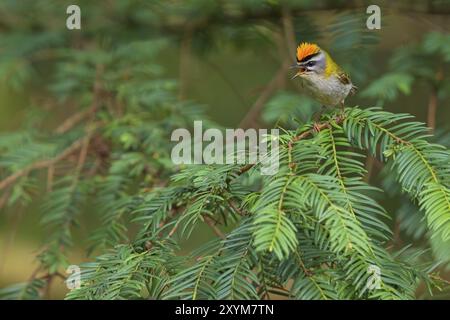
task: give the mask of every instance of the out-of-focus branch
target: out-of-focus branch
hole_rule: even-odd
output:
[[[261,111],[265,104],[267,102],[277,89],[284,87],[289,66],[292,62],[290,58],[295,54],[296,43],[295,34],[292,18],[291,9],[284,5],[282,12],[281,20],[282,26],[282,32],[279,33],[278,42],[278,46],[280,50],[280,58],[283,62],[276,74],[263,91],[259,97],[242,120],[239,125],[240,128],[256,127]],[[286,51],[286,46],[287,48],[287,54]],[[276,39],[277,35],[275,35]]]
[[[189,66],[191,62],[191,46],[193,33],[193,29],[189,23],[185,28],[184,31],[180,49],[179,68],[179,100],[185,99],[188,87]]]
[[[246,103],[245,99],[238,89],[230,79],[226,75],[222,70],[221,68],[211,61],[206,61],[206,64],[216,71],[216,72],[230,88],[241,103],[245,107]]]
[[[219,15],[204,16],[198,19],[191,19],[189,23],[193,30],[198,30],[215,25],[244,25],[250,23],[254,24],[260,21],[268,21],[277,22],[282,17],[283,13],[279,8],[275,6],[266,10],[260,10],[242,11],[238,14],[223,12]],[[330,2],[322,7],[318,6],[313,8],[295,7],[290,7],[291,15],[295,16],[306,13],[310,14],[329,13],[338,10],[352,10],[360,12],[366,12],[367,5],[356,4],[350,1],[340,3],[336,2]],[[385,13],[390,13],[411,14],[415,15],[420,14],[434,16],[446,16],[450,14],[450,10],[442,6],[434,8],[430,8],[423,10],[417,10],[409,6],[402,6],[386,4],[382,6]],[[185,32],[186,22],[182,19],[165,19],[170,22],[155,26],[163,33],[179,34]]]
[[[55,166],[54,165],[50,165],[47,170],[47,192],[51,192],[52,191],[53,183],[54,174],[55,170]]]
[[[23,176],[28,175],[31,171],[39,169],[47,168],[51,166],[64,159],[83,146],[85,138],[80,138],[82,139],[77,140],[62,152],[54,158],[38,161],[12,174],[1,181],[0,182],[0,190],[4,189],[13,183],[18,179]]]
[[[427,126],[433,130],[435,129],[436,125],[436,121],[437,101],[437,94],[435,90],[433,89],[430,96],[428,104],[427,124]]]
[[[92,132],[89,132],[85,137],[83,140],[77,164],[75,171],[75,178],[72,184],[74,187],[77,183],[79,179],[79,177],[87,157],[87,154],[92,135]]]
[[[276,74],[265,88],[261,94],[245,116],[242,120],[239,125],[240,128],[246,128],[257,125],[257,120],[258,120],[263,107],[273,94],[280,86],[282,84],[287,72],[290,63],[284,62]]]
[[[285,39],[287,45],[288,53],[288,57],[292,57],[295,55],[296,49],[296,40],[294,28],[291,11],[289,7],[285,6],[284,5],[282,12],[282,21]]]
[[[68,118],[60,125],[56,128],[55,132],[59,134],[65,133],[71,129],[83,120],[95,112],[97,108],[97,104],[93,103],[90,108],[81,111],[77,113],[76,113]]]
[[[73,115],[65,120],[61,125],[56,128],[55,132],[59,134],[65,133],[71,129],[79,123],[86,118],[94,115],[98,108],[100,104],[100,100],[102,91],[101,81],[100,79],[104,69],[103,65],[96,65],[96,72],[95,81],[93,85],[92,93],[93,97],[92,102],[89,108],[81,111]]]
[[[435,82],[432,87],[431,92],[429,99],[428,105],[427,122],[427,126],[433,130],[435,129],[436,125],[436,117],[438,101],[438,96],[437,98],[438,92],[439,84],[444,78],[443,68],[440,68],[439,69],[436,73]]]
[[[400,220],[398,218],[396,219],[395,220],[393,233],[392,240],[392,245],[398,248],[400,248],[403,246],[403,242],[401,236]]]
[[[74,142],[62,152],[54,158],[37,161],[14,173],[0,181],[0,191],[6,188],[20,178],[27,175],[34,170],[46,168],[48,169],[48,187],[50,191],[54,172],[54,165],[58,162],[64,159],[80,148],[82,148],[78,164],[76,169],[79,173],[79,166],[83,164],[85,160],[89,143],[92,133],[90,130],[86,136]],[[93,116],[99,105],[101,93],[101,86],[100,77],[103,72],[103,65],[97,65],[96,70],[96,78],[93,87],[93,99],[90,108],[69,118],[60,126],[56,130],[57,133],[63,133],[70,129],[80,121],[84,119],[87,116]]]
[[[365,168],[367,172],[363,178],[365,182],[369,183],[374,171],[375,171],[379,172],[382,168],[383,167],[381,162],[374,156],[373,156],[369,153],[367,153],[367,156],[365,164]]]

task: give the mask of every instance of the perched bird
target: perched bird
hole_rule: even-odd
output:
[[[292,79],[296,78],[300,78],[302,87],[307,94],[319,102],[325,107],[334,107],[339,105],[344,109],[344,101],[347,96],[356,92],[357,87],[353,85],[349,77],[332,59],[328,53],[315,44],[303,42],[297,48],[296,56],[297,62],[293,67],[299,70]]]

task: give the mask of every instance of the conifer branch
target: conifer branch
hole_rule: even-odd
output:
[[[58,162],[63,160],[69,156],[74,152],[82,147],[85,141],[85,138],[81,138],[72,143],[71,145],[58,155],[56,157],[49,159],[38,161],[12,174],[1,181],[0,182],[0,191],[6,188],[12,184],[18,179],[29,174],[30,173],[35,170],[47,168],[54,165]]]

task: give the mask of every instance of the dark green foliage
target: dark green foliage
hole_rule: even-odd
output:
[[[32,300],[39,299],[40,295],[40,290],[45,287],[46,281],[41,279],[34,279],[29,282],[16,284],[1,290],[1,299],[8,300]]]
[[[348,109],[343,124],[331,118],[329,127],[295,144],[290,158],[288,145],[283,145],[281,169],[276,176],[264,178],[262,192],[254,193],[248,190],[234,195],[233,199],[255,198],[240,208],[250,215],[233,223],[238,225],[225,239],[209,242],[191,256],[192,265],[174,267],[178,272],[167,278],[164,292],[157,295],[166,298],[207,299],[230,298],[234,299],[251,298],[285,287],[290,280],[294,280],[288,295],[298,298],[348,299],[360,297],[390,299],[412,298],[418,279],[429,281],[427,267],[414,266],[402,258],[387,252],[383,247],[389,237],[389,229],[384,222],[386,214],[383,208],[369,196],[375,191],[362,180],[365,171],[357,153],[347,151],[350,144],[369,149],[376,138],[382,141],[380,154],[403,143],[416,148],[419,158],[439,160],[430,148],[424,150],[419,146],[427,140],[412,137],[411,131],[420,136],[424,129],[420,125],[402,121],[406,117],[377,110]],[[155,236],[170,240],[174,231],[184,237],[189,237],[192,229],[206,217],[236,221],[235,212],[221,212],[227,198],[233,195],[233,189],[226,183],[231,174],[234,184],[246,182],[244,178],[233,176],[236,167],[200,167],[187,168],[174,178],[174,184],[179,186],[155,191],[153,196],[147,197],[138,206],[139,220],[148,232],[139,234],[136,243],[151,242],[151,250],[132,254],[130,258],[152,255]],[[430,189],[425,174],[423,178],[417,175],[419,190],[406,190],[416,197],[424,197],[424,204],[432,197],[441,198],[441,193],[447,186],[434,182],[435,189]],[[90,279],[95,279],[96,275],[91,275],[81,289],[70,292],[69,298],[106,298],[102,294],[91,296],[85,293],[100,290]],[[378,266],[381,271],[380,290],[368,290],[366,285],[371,275],[368,271],[369,266]],[[165,219],[171,211],[180,206],[186,208],[175,217],[169,228],[155,229],[150,226]],[[434,223],[431,218],[430,229],[438,236],[444,236],[447,226]],[[112,257],[104,267],[114,273],[127,265],[120,264],[116,266]],[[450,212],[444,208],[440,211],[432,211],[433,217],[445,220]],[[127,285],[118,283],[124,278],[107,280],[114,288]],[[398,158],[403,150],[399,149],[393,171],[403,163]],[[410,179],[407,172],[400,175],[400,184]],[[130,298],[142,289],[136,282]],[[409,131],[401,131],[400,123],[407,123]],[[160,251],[163,256],[151,258],[154,263],[165,256],[166,251]],[[289,158],[298,165],[294,169],[288,165]],[[184,189],[183,197],[176,196],[180,188]],[[425,162],[432,168],[440,162]],[[249,176],[258,175],[257,170],[251,170]],[[290,131],[284,139],[297,133]],[[256,271],[262,267],[272,271]],[[148,266],[147,271],[153,270],[154,266]],[[394,133],[400,140],[392,139]]]

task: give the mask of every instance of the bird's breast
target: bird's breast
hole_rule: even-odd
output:
[[[323,77],[315,75],[311,75],[303,79],[303,87],[307,94],[311,96],[322,104],[326,106],[332,107],[337,105],[343,101],[349,93],[352,87],[352,83],[344,84],[335,76]]]

